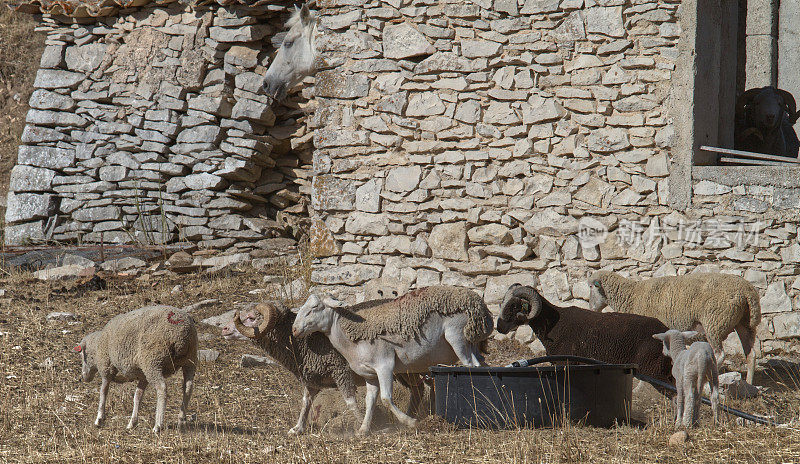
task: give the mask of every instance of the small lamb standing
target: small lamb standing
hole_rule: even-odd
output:
[[[198,338],[194,320],[189,314],[174,307],[160,305],[140,308],[114,317],[101,329],[85,336],[75,350],[81,353],[83,380],[89,383],[99,371],[102,380],[96,425],[101,426],[105,418],[105,405],[110,382],[120,383],[138,381],[133,402],[133,411],[127,428],[132,429],[137,423],[141,397],[148,384],[153,383],[157,393],[156,417],[153,432],[158,433],[163,427],[166,398],[166,379],[181,368],[183,375],[183,398],[180,410],[179,425],[185,424],[186,410],[192,391],[197,361]]]
[[[700,326],[717,357],[717,366],[726,358],[721,342],[735,329],[747,360],[747,382],[752,384],[756,365],[756,330],[761,318],[760,302],[757,290],[746,280],[739,276],[717,273],[705,273],[671,277],[663,277],[637,281],[623,277],[616,273],[607,271],[596,271],[589,280],[591,290],[590,305],[591,310],[598,310],[607,304],[618,312],[638,314],[657,318],[670,328],[678,330],[695,330]]]
[[[398,419],[407,426],[414,427],[417,421],[401,411],[392,401],[392,389],[393,373],[426,373],[429,367],[440,363],[451,364],[460,361],[467,366],[475,367],[484,364],[479,349],[493,331],[492,317],[482,298],[470,289],[445,286],[435,286],[415,290],[395,300],[355,313],[344,308],[344,304],[330,297],[321,297],[312,294],[298,312],[293,328],[293,334],[299,338],[321,331],[346,359],[354,372],[365,379],[367,386],[365,415],[358,433],[365,434],[369,431],[376,399],[379,392],[382,400]]]
[[[711,404],[714,423],[718,424],[719,396],[719,390],[718,369],[713,350],[708,342],[694,342],[687,349],[686,342],[699,334],[695,331],[680,331],[672,329],[664,333],[654,334],[653,338],[661,340],[663,344],[663,353],[671,358],[673,362],[672,373],[676,380],[677,395],[676,400],[676,416],[675,429],[680,428],[681,425],[690,428],[697,424],[698,420],[703,388],[706,382],[710,383],[711,389]]]

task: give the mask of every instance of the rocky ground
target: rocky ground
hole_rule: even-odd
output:
[[[195,462],[199,459],[226,462],[653,462],[703,461],[708,462],[788,462],[800,459],[800,431],[794,428],[745,427],[730,419],[718,428],[711,428],[709,412],[704,411],[702,427],[690,433],[687,442],[670,445],[672,409],[665,400],[643,386],[634,393],[633,415],[642,425],[599,429],[568,424],[554,429],[498,431],[458,431],[429,416],[416,431],[400,428],[381,410],[378,432],[364,439],[351,435],[355,424],[335,391],[321,394],[311,414],[311,432],[303,437],[288,437],[285,431],[295,423],[301,392],[294,377],[267,360],[259,362],[260,350],[245,340],[225,341],[220,335],[221,315],[242,303],[278,298],[296,302],[305,296],[307,273],[302,266],[280,266],[280,271],[260,270],[239,262],[210,273],[191,266],[176,267],[179,255],[164,262],[147,262],[136,267],[86,266],[82,276],[63,279],[48,278],[17,270],[0,272],[0,444],[0,462],[81,462],[98,460],[128,462]],[[179,379],[169,381],[168,430],[153,437],[154,392],[145,392],[140,425],[131,433],[123,430],[131,409],[133,384],[112,387],[106,425],[99,430],[93,427],[99,381],[88,384],[80,382],[80,360],[70,349],[88,332],[98,328],[113,315],[152,303],[189,307],[198,320],[208,321],[200,325],[202,359],[190,408],[196,416],[188,430],[180,431],[175,428],[179,396]],[[780,422],[796,421],[800,412],[799,376],[772,370],[761,372],[756,383],[766,386],[758,399],[725,401],[743,410],[776,416]],[[488,358],[492,364],[502,364],[526,355],[526,348],[513,340],[491,341]]]

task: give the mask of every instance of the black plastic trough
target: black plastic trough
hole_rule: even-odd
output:
[[[564,366],[512,367],[431,367],[435,388],[435,413],[449,422],[461,427],[495,428],[548,427],[558,424],[562,417],[567,417],[572,421],[594,426],[605,427],[629,421],[632,390],[632,381],[636,368],[634,364],[610,365],[573,365]]]

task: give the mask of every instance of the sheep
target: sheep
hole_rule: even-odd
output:
[[[416,426],[416,420],[400,411],[392,400],[392,380],[394,372],[423,373],[432,365],[459,361],[468,366],[478,366],[484,364],[479,349],[488,338],[493,328],[492,318],[482,298],[468,289],[445,286],[437,286],[414,290],[397,299],[356,313],[344,308],[344,304],[328,296],[322,297],[312,294],[298,312],[293,327],[293,335],[303,338],[321,331],[348,361],[352,370],[365,379],[367,386],[365,416],[357,434],[368,433],[377,396],[379,392],[384,403],[402,423],[410,427]]]
[[[611,363],[637,363],[640,372],[667,383],[673,383],[670,360],[662,354],[661,344],[652,339],[651,335],[667,331],[667,327],[655,318],[623,313],[599,313],[575,307],[558,307],[547,301],[532,287],[515,283],[509,287],[502,301],[496,327],[499,334],[505,334],[524,324],[528,324],[544,346],[548,355],[572,355],[592,358]],[[665,395],[670,392],[660,389]]]
[[[186,420],[186,409],[192,393],[197,360],[198,338],[195,323],[191,315],[175,307],[159,305],[140,308],[114,317],[101,329],[85,336],[74,350],[81,354],[83,380],[90,383],[99,371],[101,378],[99,405],[95,426],[101,426],[105,418],[105,405],[110,382],[122,383],[133,381],[138,382],[134,397],[132,415],[126,428],[131,429],[137,424],[141,397],[148,384],[154,384],[157,394],[157,403],[154,433],[158,433],[163,427],[166,398],[166,379],[181,368],[183,375],[183,400],[180,408],[179,425],[184,425]]]
[[[800,116],[800,112],[797,111],[795,99],[789,92],[770,86],[746,90],[737,100],[736,106],[734,137],[734,148],[741,150],[797,158],[800,147],[800,142],[793,127]]]
[[[652,335],[654,339],[659,340],[663,343],[663,354],[671,358],[673,362],[672,373],[676,380],[677,395],[676,402],[676,416],[675,429],[683,425],[688,428],[694,427],[698,420],[703,388],[706,382],[710,383],[711,389],[711,404],[714,423],[718,423],[719,397],[719,377],[713,349],[708,342],[694,342],[687,349],[686,342],[699,334],[695,331],[680,331],[671,329],[666,332]]]
[[[275,301],[258,304],[252,309],[244,312],[236,311],[233,316],[234,330],[248,338],[265,350],[267,354],[297,377],[303,387],[303,396],[301,410],[296,425],[287,431],[291,435],[298,435],[304,433],[308,414],[314,398],[321,389],[336,387],[357,419],[362,418],[355,399],[356,386],[360,383],[342,355],[332,347],[328,339],[321,334],[299,339],[292,335],[291,328],[295,320],[295,314],[280,303]],[[411,397],[409,411],[416,411],[421,400],[423,387],[419,381],[419,376],[407,376],[399,380],[411,390]],[[372,300],[350,307],[351,311],[357,312],[363,309],[384,303],[390,300]],[[223,329],[223,335],[227,338],[235,338],[234,331]],[[256,313],[262,317],[260,324],[252,325],[257,319]]]
[[[685,331],[701,327],[717,356],[717,364],[721,365],[725,355],[721,342],[735,329],[747,360],[747,382],[752,384],[756,362],[756,330],[761,318],[760,301],[756,289],[747,281],[739,276],[717,273],[692,274],[683,276],[654,278],[642,281],[631,280],[609,271],[597,271],[589,278],[590,290],[590,308],[597,311],[607,304],[618,312],[638,314],[657,318],[670,328]]]

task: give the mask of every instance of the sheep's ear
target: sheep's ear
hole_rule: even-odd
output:
[[[686,341],[691,340],[699,335],[699,331],[685,331],[681,333]]]
[[[665,339],[667,334],[665,333],[659,333],[657,334],[653,334],[652,337],[663,342]]]
[[[292,313],[297,314],[299,313],[301,307],[293,307],[289,309]]]
[[[341,308],[346,306],[345,302],[340,301],[329,296],[327,296],[323,298],[322,302],[326,307]]]

